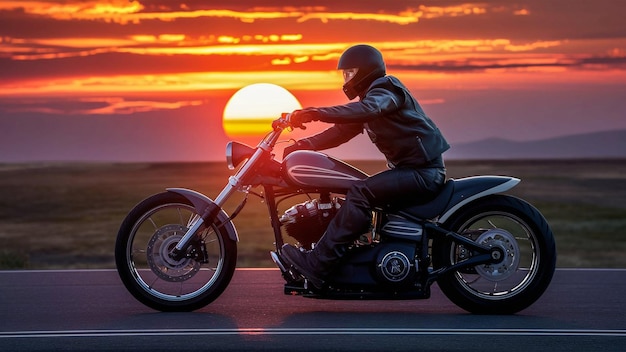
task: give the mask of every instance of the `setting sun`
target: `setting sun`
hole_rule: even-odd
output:
[[[224,130],[229,137],[238,136],[261,135],[267,133],[271,127],[271,122],[279,117],[284,112],[290,112],[294,110],[302,108],[300,103],[289,91],[282,87],[274,84],[264,83],[255,83],[247,86],[239,90],[230,98],[225,107],[223,115],[223,126]]]
[[[114,0],[0,0],[0,130],[6,132],[0,140],[0,162],[87,160],[166,160],[223,161],[223,145],[233,139],[253,145],[271,129],[271,121],[282,113],[303,107],[324,107],[349,103],[341,89],[343,82],[337,64],[343,52],[354,44],[369,44],[382,52],[388,74],[399,78],[454,145],[494,138],[525,141],[608,130],[626,129],[626,35],[623,18],[624,1],[518,0],[468,1],[446,0],[418,2],[412,1],[273,2],[260,6],[258,1],[218,2],[205,0],[183,1]],[[307,124],[307,129],[284,130],[279,150],[291,140],[309,137],[333,126],[320,121]],[[375,149],[365,133],[331,152],[360,159],[365,147]]]

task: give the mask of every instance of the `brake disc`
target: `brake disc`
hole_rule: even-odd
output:
[[[479,275],[488,280],[495,282],[505,280],[515,273],[518,268],[520,259],[520,250],[517,241],[513,235],[507,231],[499,228],[489,230],[483,233],[477,238],[476,242],[480,244],[491,248],[498,247],[503,251],[504,257],[502,261],[496,264],[488,264],[476,266],[475,269]]]
[[[178,282],[187,280],[195,275],[200,270],[200,263],[191,258],[185,257],[179,260],[172,259],[169,255],[170,252],[182,238],[185,233],[188,229],[181,225],[165,225],[157,230],[153,235],[148,244],[147,249],[147,261],[152,271],[161,279],[171,282]]]

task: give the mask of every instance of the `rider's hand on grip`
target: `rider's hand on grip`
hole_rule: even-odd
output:
[[[290,114],[289,119],[290,125],[295,128],[307,129],[306,127],[302,124],[318,120],[318,115],[317,110],[310,108],[305,108],[307,109],[297,110],[294,111]]]

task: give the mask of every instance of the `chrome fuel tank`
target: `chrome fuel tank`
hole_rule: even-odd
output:
[[[354,181],[367,178],[369,175],[358,169],[346,163],[325,154],[313,151],[297,151],[290,154],[283,160],[282,167],[283,178],[292,186],[307,188],[317,188],[335,190],[348,190]]]

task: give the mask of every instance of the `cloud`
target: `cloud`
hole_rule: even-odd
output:
[[[259,7],[253,2],[232,4],[228,2],[196,1],[185,4],[173,1],[129,1],[125,0],[37,1],[0,1],[0,20],[9,24],[0,29],[0,96],[68,93],[85,94],[215,90],[234,88],[263,79],[311,89],[334,87],[336,79],[332,72],[340,55],[348,46],[366,41],[382,50],[390,70],[447,73],[540,70],[580,70],[623,69],[625,38],[597,39],[587,33],[583,40],[551,34],[552,23],[542,20],[551,16],[560,21],[569,15],[582,13],[590,6],[578,3],[558,10],[540,0],[525,0],[516,5],[506,1],[426,1],[422,6],[406,0],[387,4],[322,1],[317,5]],[[583,22],[566,32],[592,33],[593,29]],[[541,34],[528,40],[516,36],[530,27]]]
[[[395,64],[387,65],[390,70],[396,70],[450,72],[461,72],[514,69],[544,69],[548,70],[555,69],[583,69],[592,70],[609,69],[626,70],[626,56],[614,57],[610,56],[566,57],[556,58],[552,56],[536,57],[538,56],[526,56],[528,57],[506,58],[487,58],[481,57],[433,62],[426,62],[419,64],[408,65],[404,64]]]
[[[39,113],[55,115],[127,115],[142,112],[147,112],[165,110],[174,110],[189,106],[199,106],[205,103],[201,100],[167,101],[143,100],[134,100],[129,98],[115,97],[90,97],[86,98],[29,98],[13,99],[5,101],[0,101],[0,112],[12,114],[19,113]]]
[[[83,99],[83,101],[92,101],[106,104],[104,106],[99,108],[78,112],[79,114],[96,115],[123,114],[131,114],[139,112],[146,112],[162,110],[174,110],[189,106],[198,106],[203,104],[203,101],[199,100],[170,102],[139,100],[129,101],[123,98],[108,98],[104,99],[92,98],[90,99]]]
[[[25,1],[5,1],[0,4],[0,10],[10,11],[19,10],[27,14],[63,21],[78,20],[101,21],[122,24],[136,24],[148,20],[173,21],[183,19],[208,18],[232,18],[248,24],[258,20],[270,20],[290,18],[300,22],[304,22],[317,19],[325,23],[335,20],[355,20],[376,21],[404,25],[418,22],[421,18],[428,19],[443,17],[454,17],[485,14],[488,10],[486,3],[466,3],[436,6],[421,5],[412,8],[409,3],[405,9],[394,12],[386,11],[368,12],[366,6],[356,6],[365,10],[360,12],[335,11],[331,8],[324,6],[251,7],[245,10],[233,10],[224,5],[206,3],[207,9],[193,9],[186,5],[181,4],[175,9],[171,7],[155,9],[149,6],[149,1],[108,0],[40,1],[23,0]]]

